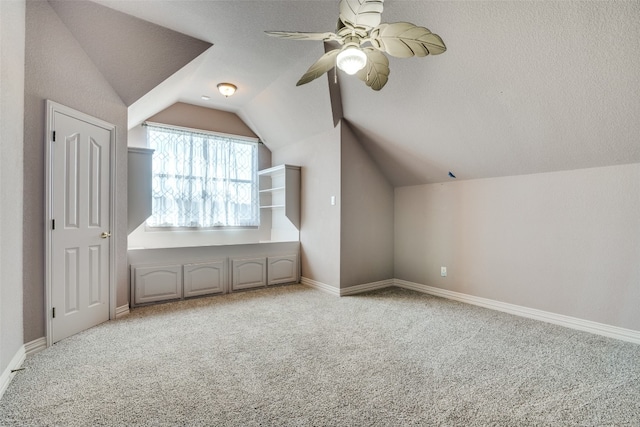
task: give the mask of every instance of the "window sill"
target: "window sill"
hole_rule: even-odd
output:
[[[256,230],[260,228],[259,226],[228,226],[206,227],[157,227],[145,226],[145,232],[188,232],[201,231],[205,232],[210,231],[221,231],[244,230]]]

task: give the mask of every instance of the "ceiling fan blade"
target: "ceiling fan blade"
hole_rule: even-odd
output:
[[[365,82],[365,84],[373,89],[373,90],[378,91],[384,87],[388,80],[388,77],[390,73],[388,58],[382,53],[372,48],[369,47],[362,49],[367,56],[367,63],[365,67],[356,73],[356,76],[360,79]]]
[[[340,10],[340,19],[344,24],[348,24],[356,28],[360,28],[368,31],[369,30],[379,25],[381,21],[381,14],[383,10],[383,0],[341,0],[339,8]]]
[[[440,54],[446,51],[446,47],[440,36],[434,34],[426,28],[409,23],[402,22],[387,24],[381,24],[376,28],[371,31],[369,40],[375,48],[386,52],[392,56],[396,57],[405,58],[415,56],[422,57],[430,54],[435,55]]]
[[[300,40],[322,40],[326,41],[333,40],[339,40],[339,38],[336,34],[329,32],[323,33],[301,32],[270,31],[264,31],[267,35],[280,38]]]
[[[310,82],[314,80],[333,68],[336,64],[336,57],[340,50],[341,49],[335,49],[326,53],[308,69],[308,70],[300,79],[295,86],[299,86]]]

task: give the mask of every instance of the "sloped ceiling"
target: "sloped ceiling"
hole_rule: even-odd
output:
[[[344,116],[394,186],[448,181],[447,172],[452,171],[461,179],[515,175],[640,162],[640,10],[640,1],[414,1],[386,0],[382,22],[408,21],[428,27],[443,38],[449,50],[440,56],[391,60],[390,82],[379,92],[374,92],[357,79],[338,73]],[[180,101],[235,112],[246,121],[271,149],[278,149],[333,126],[329,86],[334,77],[324,77],[299,88],[294,83],[323,52],[322,43],[276,39],[265,36],[264,30],[333,31],[339,14],[337,0],[296,1],[129,1],[95,0],[100,4],[215,45],[186,73],[184,68],[130,106],[130,117],[148,117],[176,101]],[[238,93],[227,100],[216,93],[215,84],[226,80],[238,85]],[[201,95],[212,97],[204,102]]]
[[[449,169],[460,179],[516,175],[628,163],[640,161],[640,121],[635,118],[640,112],[640,2],[572,2],[568,1],[520,2],[413,2],[411,11],[407,10],[404,2],[389,4],[385,11],[384,19],[395,21],[408,17],[424,23],[445,39],[449,51],[436,57],[391,60],[392,73],[382,100],[355,82],[341,80],[345,115],[366,139],[367,146],[397,186],[446,180]]]
[[[129,106],[208,49],[212,44],[91,2],[81,1],[48,0],[52,7],[125,104]]]

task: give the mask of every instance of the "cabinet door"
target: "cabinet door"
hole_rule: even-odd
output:
[[[189,297],[208,294],[223,293],[226,288],[225,260],[217,260],[201,263],[186,264],[183,269],[184,281],[184,296]]]
[[[182,265],[167,265],[165,266],[156,266],[134,267],[134,303],[139,304],[174,299],[182,298]]]
[[[262,257],[258,258],[254,258],[232,259],[232,290],[238,290],[258,287],[262,287],[266,285],[266,258]]]
[[[298,258],[296,254],[290,254],[292,255],[272,256],[267,258],[268,284],[269,285],[298,282],[298,264],[297,260]]]

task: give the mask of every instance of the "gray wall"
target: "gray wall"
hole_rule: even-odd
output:
[[[0,215],[0,374],[4,372],[12,358],[16,355],[23,343],[23,330],[22,307],[23,298],[22,285],[22,197],[23,185],[22,180],[23,166],[24,68],[25,44],[25,1],[0,1],[0,153],[0,198],[1,202]]]
[[[301,227],[300,232],[302,276],[320,282],[339,288],[340,284],[340,127],[311,136],[297,143],[272,152],[273,165],[288,164],[301,166]],[[332,206],[330,202],[331,195],[336,197],[336,205]]]
[[[362,146],[346,122],[341,121],[341,247],[340,278],[341,288],[394,278],[393,254],[394,212],[394,189]]]
[[[620,166],[397,188],[395,192],[395,274],[397,278],[482,297],[634,330],[640,329],[640,164]],[[440,278],[440,266],[448,266],[448,277]]]
[[[29,1],[26,6],[26,41],[24,149],[24,250],[24,314],[25,342],[45,336],[44,205],[44,150],[45,100],[49,99],[101,119],[117,126],[116,195],[116,226],[113,242],[116,246],[116,259],[117,307],[128,303],[127,262],[126,258],[127,240],[127,195],[126,191],[127,157],[127,109],[47,2]]]
[[[199,106],[178,102],[147,119],[150,122],[160,123],[196,129],[225,133],[231,135],[244,136],[254,138],[258,137],[235,113]]]

